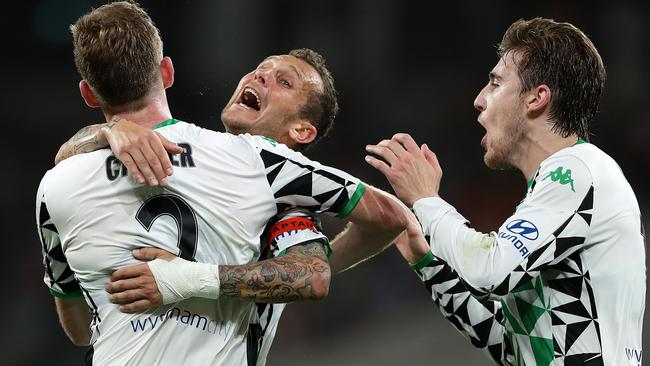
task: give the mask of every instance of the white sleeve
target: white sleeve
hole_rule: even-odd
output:
[[[62,248],[61,242],[58,231],[51,219],[47,204],[47,198],[45,192],[46,181],[48,176],[46,175],[40,183],[36,199],[36,215],[37,229],[41,243],[42,248],[43,262],[45,272],[44,277],[44,282],[49,289],[51,294],[58,297],[74,297],[81,296],[81,289],[68,263]]]
[[[342,218],[346,217],[354,208],[362,196],[365,190],[365,185],[357,178],[338,169],[323,165],[306,157],[299,152],[294,151],[285,146],[270,139],[259,136],[255,136],[253,140],[264,165],[265,172],[278,206],[278,213],[289,207],[301,207],[316,213],[327,213]]]
[[[564,155],[547,159],[540,168],[526,197],[517,208],[516,212],[502,225],[497,233],[480,233],[467,226],[468,221],[450,205],[439,197],[421,199],[414,204],[414,210],[423,227],[424,235],[429,235],[432,252],[453,267],[467,284],[480,291],[497,295],[504,295],[521,283],[529,281],[545,266],[557,263],[572,253],[582,248],[589,230],[593,203],[593,186],[591,173],[585,164],[577,157]]]

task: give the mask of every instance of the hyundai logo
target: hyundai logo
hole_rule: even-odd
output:
[[[506,229],[512,233],[519,235],[526,239],[531,240],[535,240],[539,237],[539,232],[536,226],[532,222],[522,219],[516,219],[507,224]]]

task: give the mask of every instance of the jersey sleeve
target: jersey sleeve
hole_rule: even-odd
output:
[[[500,365],[508,365],[508,359],[512,359],[512,351],[505,337],[503,309],[500,302],[487,299],[480,299],[472,296],[470,287],[459,277],[457,272],[444,261],[430,254],[426,265],[419,266],[414,269],[428,291],[444,317],[475,347],[486,351],[493,360]]]
[[[315,213],[325,213],[339,217],[344,218],[354,209],[365,191],[365,185],[357,178],[340,170],[320,164],[289,148],[270,139],[257,136],[256,143],[256,148],[263,162],[266,176],[274,195],[279,213],[290,207],[301,207]]]
[[[540,168],[525,198],[511,217],[506,220],[497,233],[480,233],[467,226],[467,221],[453,207],[439,198],[428,198],[417,201],[413,208],[422,225],[425,235],[430,235],[432,251],[438,257],[450,264],[464,281],[478,292],[496,296],[503,296],[519,286],[532,280],[547,266],[557,264],[565,258],[583,248],[591,220],[594,190],[591,173],[585,164],[576,157],[566,155],[547,159]]]
[[[38,190],[36,202],[36,215],[37,229],[41,244],[45,274],[44,281],[51,294],[58,297],[76,297],[81,296],[81,292],[80,287],[68,263],[62,248],[61,242],[58,231],[51,219],[47,204],[47,198],[44,192],[44,187],[46,178],[44,178]]]
[[[266,245],[273,257],[281,256],[291,247],[312,242],[321,242],[326,248],[328,259],[331,255],[332,251],[330,247],[328,238],[322,232],[320,221],[311,213],[303,209],[291,209],[277,215],[268,223],[263,239],[263,244]]]

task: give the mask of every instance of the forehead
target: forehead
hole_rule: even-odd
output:
[[[507,52],[500,58],[498,62],[491,71],[489,75],[502,79],[508,79],[517,78],[517,67],[521,57],[520,53],[514,52]]]
[[[290,55],[276,55],[274,56],[270,56],[265,59],[259,64],[258,68],[265,68],[269,67],[284,70],[288,70],[297,74],[298,78],[304,82],[320,87],[323,85],[322,80],[319,74],[314,67],[313,67],[308,63],[300,59]]]

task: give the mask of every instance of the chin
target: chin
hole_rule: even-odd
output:
[[[484,162],[487,167],[491,169],[499,170],[512,168],[512,164],[510,164],[504,155],[493,152],[488,151],[484,156]]]

